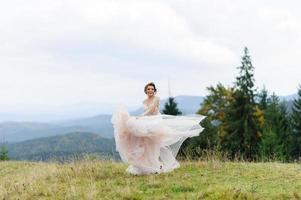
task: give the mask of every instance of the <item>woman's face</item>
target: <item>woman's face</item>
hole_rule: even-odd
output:
[[[150,97],[154,96],[155,92],[154,87],[152,86],[148,86],[146,90],[146,93],[148,97]]]

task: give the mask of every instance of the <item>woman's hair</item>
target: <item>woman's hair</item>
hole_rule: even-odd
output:
[[[147,90],[148,86],[153,86],[154,88],[154,92],[158,92],[157,91],[155,84],[152,82],[148,83],[147,83],[144,88],[144,92],[147,93]]]

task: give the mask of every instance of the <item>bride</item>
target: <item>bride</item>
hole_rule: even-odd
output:
[[[155,84],[151,82],[145,86],[144,91],[147,96],[147,98],[143,101],[144,111],[140,116],[131,116],[124,107],[119,106],[113,114],[111,121],[114,128],[114,134],[116,145],[116,149],[119,153],[122,161],[129,164],[127,172],[137,175],[157,173],[167,172],[179,167],[179,162],[175,159],[182,143],[189,137],[198,136],[203,129],[199,124],[202,119],[201,115],[182,116],[164,115],[159,113],[160,99],[156,94],[157,90]]]

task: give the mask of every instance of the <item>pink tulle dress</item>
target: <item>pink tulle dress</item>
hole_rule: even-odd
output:
[[[182,143],[189,137],[198,136],[203,129],[199,124],[203,117],[202,115],[180,116],[166,115],[160,114],[159,110],[160,98],[155,96],[147,99],[143,102],[144,108],[144,112],[139,116],[131,116],[125,108],[124,106],[119,106],[113,114],[111,121],[114,128],[114,134],[116,145],[116,149],[119,153],[122,161],[128,163],[129,165],[126,172],[137,175],[157,173],[168,172],[180,166],[178,161],[175,159]]]

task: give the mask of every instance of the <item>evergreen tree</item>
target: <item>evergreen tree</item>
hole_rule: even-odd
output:
[[[265,124],[263,130],[263,135],[262,140],[260,144],[260,154],[262,159],[275,159],[285,161],[289,160],[289,136],[290,138],[289,129],[289,123],[287,109],[285,103],[280,103],[279,99],[274,93],[271,97],[267,98],[267,103],[265,111],[264,109],[265,119]]]
[[[292,125],[292,139],[291,154],[294,159],[300,159],[301,155],[301,86],[300,84],[298,91],[298,96],[294,101],[292,109],[291,119]]]
[[[6,146],[0,146],[0,161],[9,160],[8,154],[8,150],[4,147]]]
[[[288,110],[288,108],[285,101],[281,103],[280,104],[280,111],[279,128],[279,132],[280,144],[282,145],[283,159],[281,160],[288,161],[289,161],[291,157],[290,153],[292,137],[291,136],[291,122]]]
[[[265,110],[267,109],[268,101],[268,90],[267,92],[266,88],[263,88],[259,94],[258,93],[259,100],[258,104],[260,109],[264,111]]]
[[[226,118],[228,126],[226,138],[222,144],[223,149],[229,152],[233,158],[238,153],[246,159],[252,160],[256,158],[258,151],[258,147],[261,137],[261,127],[263,124],[264,119],[262,111],[258,107],[255,102],[254,75],[254,68],[252,64],[249,54],[248,50],[245,46],[244,52],[244,56],[242,58],[241,65],[242,66],[238,67],[239,71],[239,75],[236,79],[236,86],[234,94],[234,99],[233,103],[229,107]]]
[[[177,108],[177,104],[174,98],[173,97],[169,97],[167,102],[165,104],[163,112],[164,114],[173,115],[180,115],[183,113]]]

